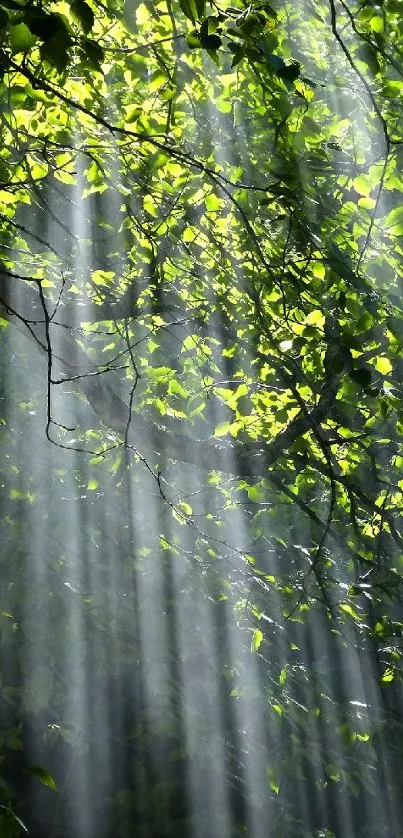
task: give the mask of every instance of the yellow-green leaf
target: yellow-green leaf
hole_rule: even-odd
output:
[[[56,783],[53,777],[42,767],[38,765],[32,765],[26,769],[30,774],[38,778],[42,784],[55,791],[57,791]]]
[[[371,181],[366,175],[361,175],[355,178],[354,178],[352,182],[354,190],[360,195],[367,197],[369,196],[373,188],[373,185]]]
[[[386,375],[391,372],[393,368],[391,362],[387,357],[383,356],[379,356],[375,361],[374,365],[377,371],[384,375]]]
[[[251,646],[251,651],[253,652],[257,652],[262,642],[263,638],[263,633],[258,629],[256,629],[253,633],[252,637]]]
[[[227,422],[223,422],[216,426],[214,433],[214,437],[219,437],[227,435],[230,431],[231,422],[229,421],[225,421]]]

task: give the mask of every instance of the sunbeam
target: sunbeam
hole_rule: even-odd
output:
[[[0,262],[1,582],[0,607],[0,838],[296,838],[398,838],[403,835],[401,682],[402,630],[402,323],[402,32],[400,3],[288,2],[215,3],[204,0],[110,0],[98,5],[89,0],[0,0],[0,83],[2,146],[0,153]]]

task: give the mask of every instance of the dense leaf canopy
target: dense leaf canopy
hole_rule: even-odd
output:
[[[400,719],[403,611],[401,603],[403,562],[403,308],[401,295],[403,216],[403,25],[399,0],[209,3],[204,0],[2,1],[0,5],[1,148],[0,185],[1,422],[2,542],[1,644],[4,667],[0,684],[4,778],[0,780],[2,835],[14,838],[28,826],[54,838],[127,838],[137,823],[141,836],[278,836],[401,836],[403,731]],[[43,814],[53,792],[55,774],[60,798],[52,823]],[[109,759],[111,768],[88,780],[88,767]],[[188,809],[177,803],[186,784]]]

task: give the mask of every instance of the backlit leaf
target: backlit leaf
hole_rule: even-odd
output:
[[[261,644],[263,639],[263,633],[258,629],[256,629],[253,633],[253,634],[251,642],[251,651],[253,652],[257,652],[260,647]]]
[[[56,783],[53,777],[42,767],[38,765],[32,765],[27,768],[27,770],[29,773],[39,779],[42,784],[55,791],[57,791]]]

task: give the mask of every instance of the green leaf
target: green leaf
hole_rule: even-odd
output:
[[[350,604],[346,603],[340,603],[339,608],[350,616],[357,620],[361,621],[361,617],[358,613]]]
[[[90,6],[83,0],[74,0],[71,4],[71,11],[74,18],[79,24],[83,32],[87,35],[94,25],[94,13]]]
[[[237,66],[245,56],[246,54],[246,46],[242,45],[233,50],[233,59],[231,65],[232,68]]]
[[[42,767],[38,765],[33,765],[26,768],[27,772],[39,779],[41,783],[53,790],[57,792],[57,786],[55,781],[53,777]]]
[[[376,370],[383,375],[386,375],[393,371],[393,367],[391,361],[385,356],[377,356],[376,360],[374,365]]]
[[[90,65],[96,70],[100,70],[100,66],[104,58],[103,48],[95,41],[91,39],[83,39],[82,47]]]
[[[248,395],[243,395],[237,400],[236,407],[237,411],[241,416],[245,416],[249,415],[253,409],[253,403]]]
[[[403,82],[393,81],[388,81],[381,91],[383,95],[387,98],[391,99],[400,98],[403,94]]]
[[[373,31],[378,34],[383,33],[385,24],[384,18],[380,15],[375,15],[371,18],[370,22],[370,26]]]
[[[207,16],[203,22],[200,28],[200,33],[201,37],[205,37],[209,35],[214,34],[219,27],[220,22],[218,17],[212,16]]]
[[[260,647],[261,644],[263,639],[263,633],[258,629],[256,629],[253,633],[251,643],[251,650],[253,653],[257,652]]]
[[[178,509],[186,516],[188,517],[192,515],[193,511],[191,505],[183,501],[181,501],[178,505]]]
[[[63,72],[66,68],[69,62],[69,54],[66,47],[62,46],[58,39],[52,37],[52,39],[42,44],[40,48],[40,53],[42,60],[46,61],[57,69],[59,72]]]
[[[206,0],[196,0],[196,8],[198,17],[200,20],[204,18],[205,12]]]
[[[247,494],[250,501],[258,503],[262,502],[264,500],[265,494],[260,483],[256,484],[247,488]]]
[[[185,398],[188,396],[188,392],[183,387],[176,379],[170,379],[168,387],[168,391],[170,394],[175,395],[181,398]]]
[[[338,766],[333,763],[327,763],[326,766],[326,772],[329,778],[335,782],[339,782],[341,778],[340,771],[338,767]]]
[[[364,389],[368,388],[371,384],[372,376],[371,372],[366,368],[360,368],[356,369],[351,369],[348,373],[350,377],[356,384],[360,386]]]
[[[184,14],[192,23],[196,23],[196,20],[199,19],[199,15],[198,6],[204,8],[204,3],[197,3],[196,0],[179,0],[179,4],[181,9]]]
[[[13,55],[20,53],[26,53],[36,44],[36,38],[25,23],[19,23],[19,24],[10,26],[10,43],[11,51]]]
[[[204,36],[200,35],[200,41],[203,48],[210,51],[214,51],[221,47],[222,43],[221,38],[217,35],[213,34]]]
[[[10,177],[10,172],[8,167],[4,161],[0,159],[0,184],[6,184],[8,181]]]
[[[216,427],[214,431],[214,435],[215,437],[219,437],[227,435],[230,431],[231,421],[224,421],[226,422],[219,423]]]
[[[210,212],[219,210],[221,207],[221,200],[213,192],[205,196],[205,203],[206,209]]]
[[[197,31],[198,30],[192,30],[191,32],[187,34],[185,39],[187,44],[190,49],[201,48],[201,43],[199,35]]]
[[[295,61],[289,64],[286,64],[278,69],[277,70],[277,75],[283,80],[291,83],[295,81],[299,77],[300,73],[300,64]]]
[[[50,14],[43,13],[39,14],[36,14],[29,18],[28,17],[29,28],[31,32],[42,40],[47,41],[56,36],[61,26],[61,20],[59,15],[55,14]]]
[[[313,275],[320,280],[324,279],[326,271],[325,270],[325,266],[322,261],[318,260],[313,263],[312,268]]]
[[[400,206],[393,209],[387,216],[382,219],[382,226],[388,229],[389,233],[393,235],[398,235],[403,234],[403,207]]]
[[[366,64],[371,72],[372,75],[376,75],[380,70],[380,66],[377,53],[373,47],[370,44],[366,43],[360,46],[357,50],[355,54],[358,58]]]
[[[353,180],[352,184],[354,188],[357,193],[363,196],[368,197],[373,190],[374,186],[371,180],[365,175],[362,175],[357,177]]]
[[[261,29],[262,25],[259,16],[253,12],[249,12],[246,16],[242,16],[237,23],[237,27],[242,35],[248,36],[257,31],[257,29]]]
[[[278,776],[278,766],[276,765],[272,766],[268,765],[266,771],[270,789],[278,796],[280,789],[280,782]],[[282,714],[282,709],[280,705],[274,704],[276,705],[272,705],[276,712],[280,715]]]

